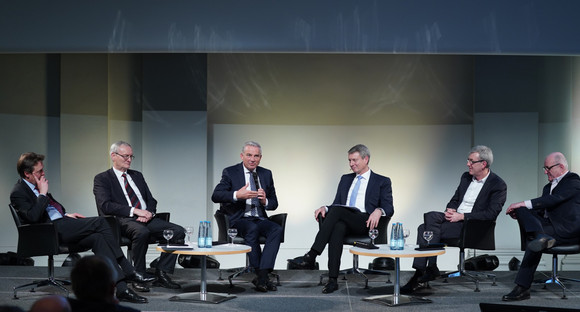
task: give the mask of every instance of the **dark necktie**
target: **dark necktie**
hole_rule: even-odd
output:
[[[258,181],[257,174],[255,171],[254,172],[250,172],[251,177],[250,178],[250,186],[252,191],[257,191],[258,184],[257,186],[256,183]],[[258,217],[258,212],[257,208],[259,205],[259,199],[256,197],[251,199],[252,204],[251,211],[251,215],[254,217]]]
[[[124,185],[128,196],[131,202],[131,206],[138,209],[141,207],[140,202],[136,194],[128,182],[127,177],[125,173],[123,173],[122,176],[124,179]]]
[[[53,207],[63,216],[64,216],[64,211],[61,205],[57,202],[50,196],[47,195],[47,196],[49,200],[49,205]]]

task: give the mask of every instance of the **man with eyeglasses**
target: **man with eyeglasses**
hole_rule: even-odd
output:
[[[505,212],[513,218],[517,219],[526,231],[529,241],[519,270],[515,280],[516,285],[510,293],[502,297],[502,301],[518,301],[530,298],[530,289],[536,269],[541,259],[542,251],[555,245],[570,243],[578,243],[580,235],[580,177],[575,173],[569,171],[567,161],[564,155],[558,151],[550,154],[545,158],[543,170],[547,176],[549,183],[544,186],[541,197],[511,204]]]
[[[163,239],[163,231],[167,229],[173,230],[173,236],[172,241],[182,243],[185,236],[185,229],[180,226],[155,217],[157,209],[157,201],[153,196],[141,172],[129,169],[134,158],[132,147],[129,143],[121,141],[112,144],[110,150],[110,156],[113,164],[112,168],[95,176],[93,192],[95,196],[98,211],[100,215],[113,215],[118,217],[123,235],[130,238],[132,246],[134,264],[137,271],[144,275],[146,271],[146,254],[150,238]],[[173,281],[168,274],[172,274],[174,270],[177,254],[161,253],[156,269],[155,275],[157,280],[153,285],[177,290],[182,287]],[[133,287],[137,290],[143,292],[151,291],[147,285],[134,282]]]
[[[507,185],[497,174],[491,172],[490,167],[493,161],[493,154],[490,148],[481,144],[472,148],[468,156],[467,162],[468,172],[463,173],[460,179],[460,183],[444,212],[432,211],[424,214],[424,223],[418,227],[417,244],[422,245],[429,244],[423,237],[423,231],[433,231],[433,237],[429,243],[438,243],[443,239],[459,238],[465,219],[481,220],[495,220],[501,211],[507,197]],[[417,271],[405,286],[401,287],[401,293],[411,293],[425,287],[426,283],[439,277],[440,273],[437,264],[437,257],[416,257],[413,262],[413,267]]]
[[[119,300],[135,303],[148,303],[147,298],[138,295],[126,285],[127,281],[143,283],[151,282],[155,278],[147,278],[139,274],[124,255],[110,227],[103,217],[86,217],[78,213],[69,213],[49,192],[49,184],[45,174],[43,163],[44,155],[29,152],[21,155],[17,163],[17,171],[21,177],[14,187],[10,195],[11,204],[17,212],[22,224],[52,223],[58,233],[59,241],[63,243],[72,243],[82,247],[91,248],[95,254],[107,259],[114,265],[116,280],[116,295]]]

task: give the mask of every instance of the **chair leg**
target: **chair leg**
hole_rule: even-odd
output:
[[[557,254],[553,254],[552,261],[552,268],[551,277],[543,282],[545,289],[547,284],[555,284],[561,287],[562,291],[562,299],[567,299],[566,292],[566,287],[562,281],[565,281],[580,282],[580,280],[571,278],[559,277],[557,272],[558,268],[558,258]]]
[[[17,293],[18,289],[26,288],[32,286],[30,292],[35,292],[35,288],[46,286],[51,286],[56,287],[60,289],[65,292],[68,298],[69,293],[68,289],[63,285],[70,285],[71,283],[70,281],[66,280],[54,279],[54,259],[52,255],[50,255],[48,261],[48,277],[46,280],[36,281],[24,285],[18,286],[13,288],[13,299],[19,299]]]
[[[474,271],[469,271],[465,270],[465,251],[461,247],[459,255],[459,261],[458,270],[451,272],[442,274],[441,277],[445,279],[443,282],[447,283],[449,278],[461,277],[465,277],[469,279],[475,283],[475,288],[474,292],[480,292],[479,285],[479,277],[491,278],[493,281],[491,286],[497,286],[496,281],[496,275],[491,273],[487,273]]]
[[[349,274],[356,274],[364,278],[365,282],[365,286],[364,289],[368,289],[368,278],[365,274],[374,274],[387,275],[388,279],[387,283],[391,283],[390,278],[390,273],[385,271],[377,270],[366,269],[365,268],[363,272],[359,267],[359,259],[358,255],[353,255],[353,267],[348,269],[342,270],[339,271],[339,275],[343,275],[343,280],[346,280],[346,276]],[[323,277],[328,276],[328,273],[322,273],[320,276],[319,285],[323,285]]]

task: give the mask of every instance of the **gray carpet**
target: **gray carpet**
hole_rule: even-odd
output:
[[[439,279],[430,283],[431,288],[419,291],[417,295],[430,299],[433,303],[405,305],[393,308],[361,300],[366,297],[393,293],[393,283],[386,283],[387,276],[370,276],[369,289],[364,289],[364,280],[359,277],[349,276],[347,280],[339,279],[339,290],[331,294],[322,294],[318,284],[320,271],[279,271],[282,285],[277,292],[259,293],[254,290],[251,283],[252,275],[244,275],[234,281],[234,287],[230,288],[227,280],[217,281],[218,270],[208,270],[208,291],[234,294],[237,298],[218,304],[213,304],[169,301],[170,296],[187,291],[199,291],[199,269],[187,269],[177,268],[173,279],[182,284],[184,289],[175,291],[155,287],[151,293],[143,293],[149,300],[148,304],[125,304],[144,311],[280,311],[383,311],[393,309],[400,311],[480,311],[479,304],[483,302],[502,304],[501,297],[512,289],[515,272],[497,272],[497,286],[492,286],[491,280],[483,280],[480,284],[481,292],[474,292],[474,283],[462,278],[451,279],[448,284]],[[13,299],[12,287],[21,285],[36,279],[46,278],[47,271],[46,267],[28,267],[0,266],[0,305],[15,305],[27,310],[36,299],[48,294],[63,293],[53,287],[43,287],[34,292],[23,290],[18,293],[19,299]],[[532,299],[506,304],[517,305],[580,309],[580,284],[568,282],[567,299],[561,299],[562,292],[559,287],[550,284],[545,290],[540,285],[532,287]],[[55,275],[59,278],[67,278],[70,269],[58,267]],[[402,285],[411,277],[412,272],[401,272]],[[566,276],[580,278],[580,272],[564,272]],[[545,278],[545,274],[539,273],[535,276],[539,279]]]

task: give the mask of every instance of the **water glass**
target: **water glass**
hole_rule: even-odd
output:
[[[374,241],[376,237],[377,237],[379,232],[377,228],[369,230],[369,236],[371,239],[371,244],[374,245]]]
[[[236,228],[229,228],[227,232],[229,237],[230,237],[231,241],[230,245],[233,245],[234,243],[234,239],[237,235],[238,232]]]
[[[172,229],[165,229],[163,232],[163,236],[167,241],[167,247],[169,247],[169,240],[173,237],[173,233],[174,234]]]

